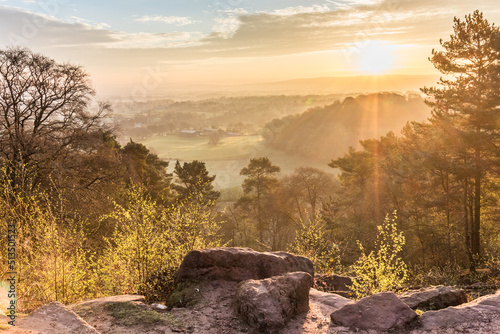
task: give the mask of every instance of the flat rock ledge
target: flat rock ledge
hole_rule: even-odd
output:
[[[466,323],[474,323],[478,322],[487,323],[496,318],[500,318],[500,290],[495,294],[482,297],[465,304],[436,311],[428,311],[423,313],[420,318],[424,330],[428,330],[442,328],[453,328],[458,325]]]
[[[339,309],[345,305],[349,303],[355,303],[352,299],[347,298],[335,293],[329,293],[317,290],[318,289],[311,289],[309,293],[311,301],[313,301],[319,304],[327,306],[332,309],[332,311]]]
[[[364,330],[386,331],[401,328],[415,319],[418,314],[404,303],[392,292],[382,292],[361,299],[355,302],[346,304],[342,307],[331,314],[331,319],[333,323],[342,326]]]
[[[447,307],[460,305],[467,302],[467,297],[464,290],[453,287],[449,287],[440,285],[442,286],[436,286],[424,288],[418,290],[405,292],[397,296],[411,308],[415,310],[418,309],[426,311],[429,310],[439,310]]]
[[[193,250],[186,255],[175,277],[175,282],[178,283],[188,281],[219,280],[218,279],[238,282],[250,279],[263,279],[287,273],[300,271],[305,272],[314,277],[314,271],[313,264],[308,258],[291,254],[286,252],[257,252],[249,248],[233,248],[224,247],[211,249]]]
[[[20,321],[19,327],[23,329],[31,330],[35,333],[40,333],[63,334],[69,333],[80,334],[100,334],[95,328],[91,326],[75,313],[60,302],[53,302],[37,309],[28,317]]]
[[[297,315],[309,311],[309,291],[313,284],[313,278],[309,273],[303,272],[294,272],[261,280],[247,280],[239,284],[236,293],[236,306],[238,314],[251,326],[262,333],[273,333],[280,330],[285,327],[288,321]]]

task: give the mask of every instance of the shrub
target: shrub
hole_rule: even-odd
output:
[[[187,253],[192,249],[216,247],[221,245],[218,235],[219,226],[209,207],[203,205],[203,200],[199,198],[188,202],[179,203],[175,206],[167,208],[159,206],[146,195],[144,189],[136,187],[129,190],[127,202],[128,206],[115,205],[115,211],[103,218],[113,220],[116,227],[113,237],[107,240],[107,248],[99,261],[100,275],[104,294],[108,295],[128,293],[136,293],[140,290],[153,293],[145,284],[149,277],[156,271],[162,268],[173,268],[178,267]]]
[[[51,301],[60,301],[64,303],[72,303],[90,297],[96,297],[96,286],[95,264],[93,260],[93,253],[86,249],[85,222],[76,218],[70,218],[62,214],[64,201],[60,199],[58,205],[54,204],[55,198],[50,198],[46,192],[34,191],[28,194],[11,188],[9,182],[0,182],[0,234],[6,237],[8,224],[14,224],[16,228],[15,246],[17,281],[16,293],[18,310],[28,311]],[[6,252],[0,252],[1,272],[13,271],[8,267]],[[7,238],[3,237],[0,242],[1,248],[7,250]]]
[[[167,268],[169,269],[159,270],[150,275],[143,284],[139,287],[139,294],[144,295],[146,303],[161,302],[166,302],[174,290],[174,275],[178,268]]]
[[[327,239],[322,220],[318,217],[314,217],[306,222],[302,221],[300,222],[300,226],[296,233],[296,237],[293,243],[289,249],[290,252],[307,257],[312,261],[316,272],[321,273],[330,273],[340,269],[339,251],[338,246],[332,241]]]
[[[359,298],[383,291],[397,291],[407,281],[407,269],[406,265],[399,255],[402,250],[405,243],[405,239],[402,232],[398,232],[396,222],[397,216],[395,211],[392,216],[387,215],[383,224],[377,227],[378,232],[375,250],[367,254],[362,244],[358,242],[362,255],[352,267],[358,279],[353,281],[351,289]]]

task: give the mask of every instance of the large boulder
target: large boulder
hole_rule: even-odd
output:
[[[466,323],[487,323],[500,317],[500,290],[495,294],[481,297],[471,302],[454,307],[450,307],[441,310],[424,312],[421,316],[421,321],[423,328],[427,330],[433,329],[444,328],[442,327],[454,328],[458,325]]]
[[[309,291],[313,284],[313,279],[310,274],[303,272],[295,272],[260,280],[248,280],[240,283],[236,292],[236,305],[239,315],[251,326],[264,333],[272,333],[281,329],[285,326],[290,319],[299,314],[308,311],[309,307]]]
[[[334,311],[331,315],[331,319],[333,323],[342,326],[366,330],[385,331],[402,327],[414,319],[418,315],[404,303],[392,292],[383,292],[363,298],[356,302],[347,304],[338,310]]]
[[[399,298],[412,309],[429,310],[437,310],[452,306],[456,306],[467,302],[467,297],[464,291],[458,288],[442,286],[436,286],[432,287],[424,288],[418,290],[405,292],[399,295]]]
[[[65,334],[69,333],[82,334],[99,334],[97,330],[64,305],[59,302],[53,302],[37,309],[30,315],[20,321],[19,326],[20,328],[34,331],[35,333],[54,334]]]
[[[225,247],[221,248],[196,250],[191,251],[187,254],[175,276],[175,283],[187,281],[212,280],[222,279],[237,282],[250,279],[262,279],[290,272],[302,271],[314,276],[314,271],[312,262],[307,258],[284,252],[257,252],[249,248],[230,248]]]

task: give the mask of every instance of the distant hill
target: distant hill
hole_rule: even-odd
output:
[[[155,100],[163,99],[186,100],[200,100],[223,97],[260,96],[277,95],[302,95],[353,94],[351,93],[361,94],[374,93],[382,91],[387,91],[405,93],[409,91],[416,91],[425,86],[434,86],[439,79],[439,75],[381,75],[377,76],[324,77],[310,78],[300,78],[289,80],[268,82],[226,85],[215,84],[185,85],[180,84],[172,87],[163,87],[155,91],[151,91],[148,99]],[[121,101],[128,99],[120,95],[117,99]]]
[[[329,94],[334,93],[338,94],[353,93],[373,93],[383,91],[403,92],[412,91],[416,91],[425,86],[431,86],[435,85],[440,76],[435,75],[383,75],[379,76],[332,77],[306,78],[283,81],[241,85],[231,87],[235,91],[262,92],[270,93],[293,94]]]
[[[342,102],[338,102],[322,107],[315,107],[299,115],[294,115],[274,120],[266,124],[263,135],[268,145],[292,153],[297,153],[308,157],[322,160],[326,162],[347,152],[350,146],[356,147],[362,139],[378,138],[390,131],[398,133],[408,121],[422,121],[430,116],[430,110],[421,97],[415,94],[403,95],[392,93],[378,93],[345,98]]]

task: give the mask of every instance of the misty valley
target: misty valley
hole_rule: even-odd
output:
[[[0,329],[19,334],[108,333],[356,333],[500,333],[500,29],[479,10],[455,17],[451,28],[430,18],[446,16],[434,4],[420,10],[413,2],[344,1],[286,7],[280,1],[230,4],[197,2],[198,12],[179,3],[177,9],[193,16],[150,15],[132,3],[114,8],[120,15],[107,14],[111,24],[79,18],[75,14],[101,20],[94,12],[107,4],[54,4],[37,8],[38,1],[24,1],[17,7],[5,0],[0,7],[0,29],[6,30],[10,45],[0,39],[0,226]],[[368,21],[377,26],[364,31],[362,39],[355,33]],[[174,11],[173,5],[152,1],[149,5]]]

